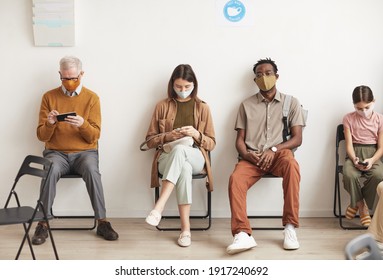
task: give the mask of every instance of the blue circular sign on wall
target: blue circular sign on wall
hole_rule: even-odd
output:
[[[238,22],[244,18],[246,11],[246,9],[242,2],[241,2],[237,0],[229,0],[225,5],[223,9],[224,15],[226,19],[232,22]]]

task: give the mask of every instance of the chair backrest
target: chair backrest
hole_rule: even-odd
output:
[[[47,178],[50,171],[51,165],[52,167],[52,162],[48,159],[42,157],[30,155],[28,155],[24,160],[20,168],[15,180],[19,180],[19,178],[26,174],[39,177],[43,179]]]
[[[51,170],[53,162],[48,159],[42,157],[31,155],[25,156],[25,158],[17,174],[13,185],[10,193],[5,204],[6,209],[13,194],[15,196],[18,204],[20,206],[16,191],[15,190],[17,183],[21,177],[25,175],[29,175],[41,178],[40,195],[45,187],[47,179],[50,175]]]
[[[382,254],[376,242],[371,234],[366,233],[355,238],[348,242],[345,248],[345,255],[347,260],[356,260],[354,259],[363,260],[383,260]]]
[[[343,140],[345,140],[344,132],[344,128],[343,124],[339,124],[337,127],[336,140],[336,146],[338,147],[340,142]]]
[[[340,161],[339,151],[340,143],[345,140],[344,131],[344,129],[343,124],[339,124],[337,127],[336,136],[336,168],[338,168],[337,172],[342,172],[342,170],[343,166],[339,165]]]

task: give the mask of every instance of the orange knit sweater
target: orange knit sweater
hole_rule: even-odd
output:
[[[100,101],[98,95],[83,86],[79,95],[72,97],[65,95],[62,91],[61,87],[45,92],[42,99],[39,116],[39,121],[37,129],[37,136],[40,141],[45,142],[45,148],[59,151],[67,153],[72,153],[92,149],[97,149],[97,143],[100,136],[101,124],[101,118]],[[73,111],[84,118],[84,124],[80,127],[76,127],[64,122],[57,122],[52,125],[47,122],[48,113],[53,110],[56,110],[60,113],[72,112]]]

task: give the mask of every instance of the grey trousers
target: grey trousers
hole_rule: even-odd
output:
[[[81,175],[86,185],[87,191],[89,195],[96,219],[101,219],[106,218],[106,213],[102,182],[101,181],[101,175],[99,171],[98,150],[91,150],[75,153],[68,154],[52,150],[44,150],[43,155],[44,157],[49,159],[53,162],[53,166],[50,178],[49,177],[47,186],[42,195],[42,201],[47,211],[47,215],[52,215],[51,210],[56,194],[56,185],[61,176],[70,173],[75,173]]]
[[[177,201],[179,205],[190,204],[192,203],[192,175],[200,173],[203,169],[205,164],[205,161],[201,151],[197,148],[181,145],[177,145],[168,153],[163,152],[160,157],[158,166],[159,172],[163,175],[162,179],[170,181],[175,185]]]
[[[343,171],[343,176],[344,188],[350,195],[351,200],[350,205],[352,207],[356,207],[356,202],[365,199],[369,209],[373,208],[376,192],[377,185],[383,180],[383,164],[381,160],[376,161],[373,165],[370,170],[363,172],[356,168],[351,160],[347,158],[344,164]],[[354,146],[356,156],[363,160],[367,158],[371,158],[376,151],[376,146]],[[361,185],[360,180],[362,176],[366,179],[362,187]]]

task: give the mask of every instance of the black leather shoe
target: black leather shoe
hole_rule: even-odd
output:
[[[43,225],[45,224],[38,223],[37,228],[36,226],[35,232],[32,238],[32,244],[36,245],[40,245],[44,243],[48,237],[48,231],[47,226]]]
[[[117,232],[114,231],[110,223],[111,222],[104,221],[100,221],[97,227],[97,235],[101,236],[106,240],[117,240],[119,236]]]

